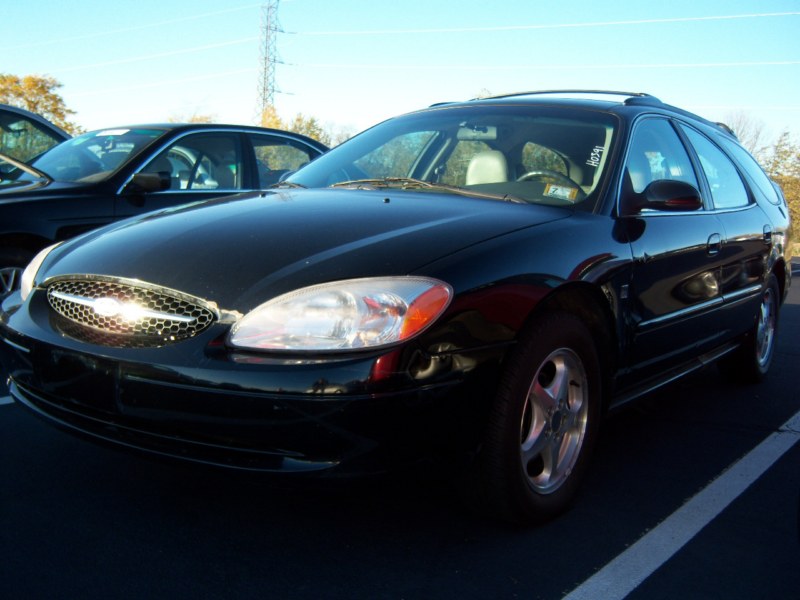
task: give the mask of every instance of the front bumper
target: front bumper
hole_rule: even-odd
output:
[[[224,327],[214,328],[195,338],[162,348],[118,348],[88,344],[63,335],[32,308],[0,313],[0,359],[8,376],[11,395],[28,409],[61,428],[120,446],[162,456],[239,469],[272,472],[342,475],[370,473],[431,456],[461,451],[477,443],[491,389],[495,386],[504,346],[484,348],[468,353],[448,353],[435,357],[425,356],[426,370],[419,367],[423,357],[418,349],[400,348],[384,353],[309,359],[268,357],[230,353],[219,341],[224,335]]]

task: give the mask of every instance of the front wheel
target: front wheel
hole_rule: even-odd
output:
[[[601,372],[596,348],[586,327],[577,317],[566,313],[547,313],[538,319],[525,333],[510,358],[493,405],[486,437],[475,463],[474,496],[491,514],[519,524],[533,524],[552,518],[567,509],[572,501],[587,467],[599,424],[601,397]]]

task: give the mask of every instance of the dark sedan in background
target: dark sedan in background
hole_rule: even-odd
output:
[[[179,204],[268,187],[286,173],[295,170],[328,149],[315,140],[294,133],[255,127],[203,124],[167,124],[109,128],[84,134],[64,142],[22,164],[11,157],[0,157],[0,297],[18,286],[20,273],[33,255],[47,245],[126,217]]]
[[[549,518],[568,508],[586,471],[603,413],[718,359],[730,377],[755,382],[767,373],[773,356],[781,306],[791,282],[790,231],[786,201],[729,130],[643,94],[528,93],[441,105],[386,121],[340,145],[269,190],[151,214],[113,225],[41,251],[23,273],[21,289],[7,297],[0,312],[0,355],[9,374],[10,394],[22,405],[62,428],[131,449],[230,468],[294,475],[334,476],[369,473],[430,458],[451,468],[472,503],[495,516],[522,524]]]

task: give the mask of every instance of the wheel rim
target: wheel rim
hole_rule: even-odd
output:
[[[0,298],[8,293],[18,289],[21,275],[22,269],[18,267],[8,267],[4,268],[0,268]]]
[[[756,333],[756,347],[757,353],[756,357],[761,368],[764,368],[769,362],[772,352],[776,326],[776,307],[774,294],[772,288],[767,288],[762,298],[761,308],[759,312]]]
[[[579,356],[570,349],[562,348],[551,353],[539,367],[528,392],[523,412],[520,430],[522,468],[529,484],[535,492],[546,494],[556,491],[569,477],[579,457],[586,433],[589,403],[588,395],[589,391],[585,368]]]

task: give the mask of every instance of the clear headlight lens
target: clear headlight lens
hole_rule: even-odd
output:
[[[20,281],[20,294],[23,301],[28,297],[35,284],[35,278],[44,260],[52,250],[61,243],[57,243],[43,249],[38,253],[34,257],[23,272]]]
[[[275,298],[259,306],[240,319],[233,327],[229,339],[230,344],[239,348],[300,351],[328,351],[371,348],[392,344],[409,339],[427,328],[448,306],[452,296],[452,289],[445,283],[434,279],[419,277],[386,277],[359,279],[328,283],[300,289]]]

